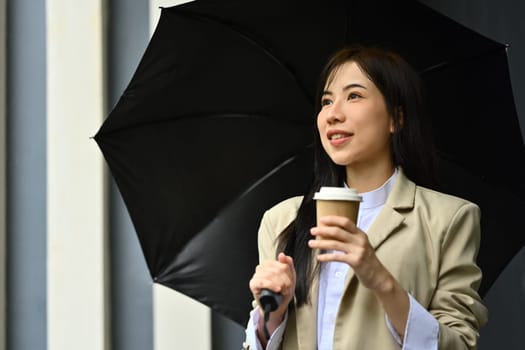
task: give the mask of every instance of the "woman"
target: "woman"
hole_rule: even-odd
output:
[[[419,77],[403,59],[394,53],[375,48],[353,48],[340,49],[328,62],[321,76],[315,142],[315,181],[309,193],[283,201],[264,213],[259,232],[260,262],[249,284],[257,303],[263,288],[282,294],[282,302],[265,323],[259,306],[253,311],[247,329],[245,348],[289,349],[475,349],[479,335],[478,330],[487,320],[487,312],[477,292],[482,273],[475,263],[480,239],[480,210],[474,203],[429,189],[435,185],[430,132],[425,118]],[[347,186],[356,189],[363,198],[357,223],[338,216],[323,217],[317,227],[313,195],[322,186]],[[272,337],[265,337],[264,326]]]

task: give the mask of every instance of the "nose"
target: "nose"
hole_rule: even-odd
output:
[[[327,116],[327,120],[326,118],[327,123],[331,125],[336,123],[343,122],[345,121],[345,117],[340,107],[340,105],[336,100],[330,107]]]

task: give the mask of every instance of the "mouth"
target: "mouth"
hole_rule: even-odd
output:
[[[338,130],[328,131],[327,136],[328,140],[333,141],[349,138],[349,137],[353,136],[353,133],[350,133]]]

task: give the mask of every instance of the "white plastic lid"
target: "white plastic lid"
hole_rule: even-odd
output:
[[[343,200],[358,201],[362,201],[362,197],[358,195],[358,193],[355,189],[351,188],[343,187],[321,187],[319,192],[315,192],[313,199],[316,200]]]

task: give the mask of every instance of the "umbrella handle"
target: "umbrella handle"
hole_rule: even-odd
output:
[[[270,313],[278,308],[282,300],[282,296],[280,293],[276,293],[267,289],[263,289],[260,294],[259,301],[264,311],[264,334],[267,340],[270,338],[270,335],[267,328],[267,322],[269,318]]]

